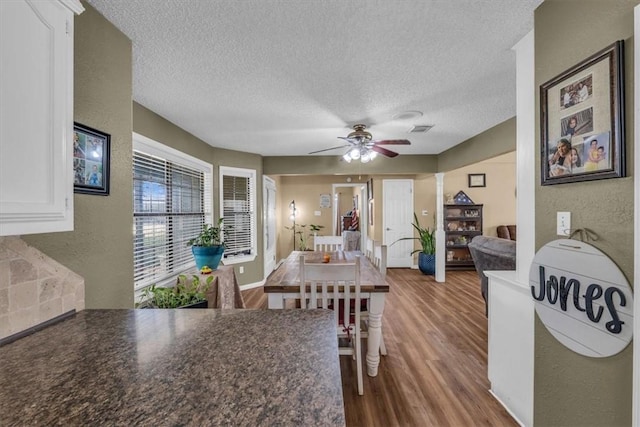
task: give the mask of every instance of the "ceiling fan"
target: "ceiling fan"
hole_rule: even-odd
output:
[[[348,162],[352,160],[360,159],[364,164],[376,157],[377,153],[391,158],[395,157],[399,154],[381,146],[383,145],[411,145],[410,141],[405,139],[389,140],[383,140],[373,141],[371,133],[365,130],[366,126],[363,124],[355,124],[353,127],[354,131],[350,133],[345,137],[337,137],[344,140],[349,144],[311,152],[308,154],[313,154],[348,147],[348,151],[343,155],[343,159]]]

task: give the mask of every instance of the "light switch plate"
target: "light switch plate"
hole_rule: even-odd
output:
[[[557,212],[557,235],[562,236],[569,236],[571,232],[570,230],[571,228],[571,212]]]
[[[314,211],[314,215],[317,216],[321,216],[321,211]]]

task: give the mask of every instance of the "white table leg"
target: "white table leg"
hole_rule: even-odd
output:
[[[368,340],[368,347],[366,356],[367,368],[367,372],[369,376],[373,377],[377,376],[380,359],[379,349],[380,345],[381,335],[382,315],[384,308],[385,293],[371,293],[369,311]]]
[[[284,307],[284,294],[280,293],[269,293],[268,296],[268,308],[271,309],[283,309]]]

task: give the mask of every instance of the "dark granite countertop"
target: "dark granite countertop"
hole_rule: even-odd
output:
[[[66,320],[0,348],[0,426],[27,425],[137,425],[170,426],[180,425],[283,426],[332,426],[345,424],[337,341],[332,311],[323,310],[220,310],[206,309],[176,310],[85,310]]]

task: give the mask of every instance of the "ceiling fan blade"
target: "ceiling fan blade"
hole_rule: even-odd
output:
[[[412,143],[408,140],[404,139],[400,139],[398,140],[385,140],[373,141],[372,143],[375,145],[409,145]]]
[[[333,150],[341,148],[349,147],[349,145],[341,145],[343,146],[339,146],[326,149],[319,150],[308,153],[309,154],[314,154],[327,151]]]
[[[392,158],[398,156],[398,153],[391,151],[379,146],[375,145],[373,145],[370,149],[387,157],[388,157]]]
[[[337,138],[342,139],[350,143],[351,144],[357,144],[359,142],[358,140],[354,138],[344,137],[339,137]]]

